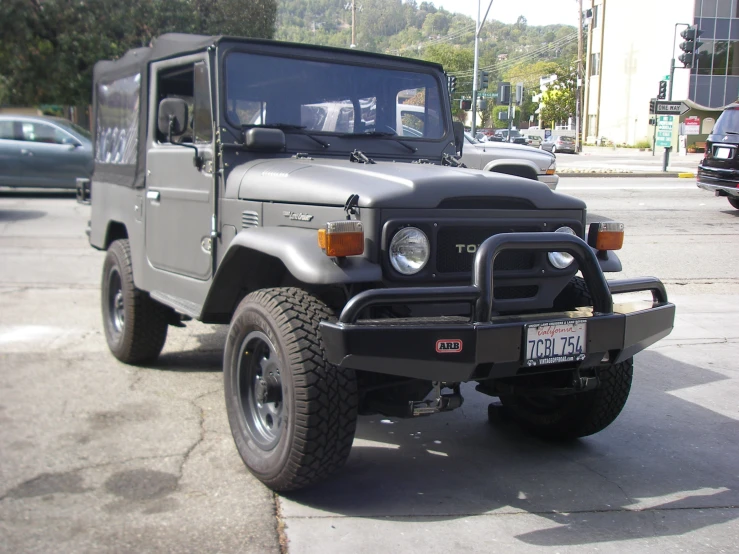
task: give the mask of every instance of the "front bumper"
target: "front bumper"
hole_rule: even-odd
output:
[[[606,282],[591,249],[579,237],[550,233],[507,233],[490,237],[479,248],[475,259],[472,286],[375,289],[358,294],[344,308],[338,322],[321,322],[321,328],[325,351],[329,362],[337,366],[433,381],[458,382],[506,377],[562,369],[563,365],[528,367],[524,360],[526,325],[566,319],[585,320],[587,349],[584,358],[564,366],[582,369],[599,365],[605,357],[613,363],[625,360],[669,334],[674,326],[675,306],[668,302],[664,287],[658,279],[646,278]],[[568,252],[575,257],[593,298],[594,308],[568,312],[518,315],[494,315],[493,280],[492,266],[495,256],[502,251],[513,249]],[[359,316],[367,307],[394,304],[437,304],[442,302],[471,304],[472,318],[424,318],[360,320]],[[612,293],[651,291],[652,302],[613,305]],[[453,352],[437,352],[437,341],[459,343],[459,349]]]

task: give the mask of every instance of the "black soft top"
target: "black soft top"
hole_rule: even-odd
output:
[[[280,45],[289,48],[347,54],[351,53],[365,59],[390,60],[416,64],[442,70],[441,66],[435,63],[349,49],[257,39],[222,36],[212,36],[169,33],[154,39],[149,46],[129,50],[116,61],[101,60],[95,64],[93,72],[93,144],[95,151],[95,169],[94,180],[143,188],[145,177],[146,137],[149,107],[148,66],[151,62],[203,51],[211,47],[216,47],[222,42],[248,44]],[[138,75],[138,97],[123,90],[111,92],[119,96],[110,102],[117,102],[108,113],[128,113],[128,121],[135,124],[128,127],[117,122],[103,121],[98,116],[100,105],[99,96],[103,90],[115,89],[115,83]]]

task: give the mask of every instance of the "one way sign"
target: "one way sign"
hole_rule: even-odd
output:
[[[682,115],[689,111],[690,107],[683,101],[657,101],[656,114],[661,115]]]

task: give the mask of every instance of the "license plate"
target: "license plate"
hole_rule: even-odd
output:
[[[715,152],[714,157],[718,159],[729,159],[731,156],[731,149],[729,148],[717,147]]]
[[[585,359],[586,349],[586,322],[582,320],[564,320],[537,324],[526,325],[525,357],[524,361],[527,366],[532,366],[579,361]]]

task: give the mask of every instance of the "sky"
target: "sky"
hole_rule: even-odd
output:
[[[507,23],[515,23],[520,14],[527,18],[528,24],[537,26],[552,24],[562,24],[577,25],[577,14],[578,4],[576,0],[494,0],[487,20],[495,19]],[[484,16],[490,0],[437,0],[433,3],[438,7],[443,6],[447,11],[462,13],[471,17],[476,20],[477,16],[478,2],[480,3],[480,18]]]

